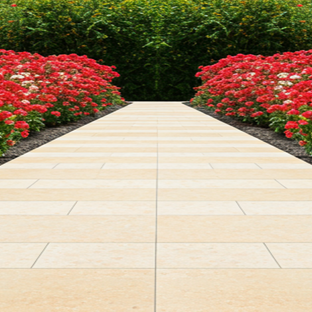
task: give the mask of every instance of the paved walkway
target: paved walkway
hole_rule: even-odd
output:
[[[0,167],[0,311],[7,312],[128,312],[132,311],[149,312],[307,312],[312,310],[312,166],[247,134],[177,102],[135,102],[135,103],[59,138]]]

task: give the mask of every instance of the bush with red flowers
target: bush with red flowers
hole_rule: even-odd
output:
[[[194,88],[197,92],[191,103],[195,106],[206,106],[216,113],[237,118],[242,121],[270,127],[277,132],[284,132],[287,138],[296,139],[302,147],[303,145],[308,153],[312,155],[312,50],[304,51],[288,52],[267,57],[261,56],[239,54],[235,56],[229,56],[210,66],[200,66],[196,77],[200,77],[203,83],[201,86]]]
[[[30,131],[38,131],[46,125],[54,125],[77,120],[86,115],[93,115],[109,105],[118,104],[125,104],[124,99],[120,97],[119,88],[111,84],[112,79],[120,75],[114,71],[114,66],[99,65],[96,61],[85,56],[79,56],[75,54],[44,57],[38,54],[31,54],[27,52],[19,52],[0,50],[0,157],[11,146],[12,146],[22,138],[26,138]]]

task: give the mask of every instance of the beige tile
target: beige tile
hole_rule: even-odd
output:
[[[226,179],[221,180],[211,179],[207,180],[201,179],[203,180],[158,180],[158,188],[161,189],[185,189],[219,188],[225,189],[227,188],[254,189],[262,188],[267,189],[283,189],[283,186],[274,180],[255,180],[247,179],[243,180],[239,179],[235,180],[224,180]],[[32,188],[36,186],[36,185],[41,182],[37,182]]]
[[[0,189],[0,196],[1,200],[8,201],[12,200],[37,201],[52,201],[56,199],[56,198],[61,201],[77,201],[81,200],[88,201],[104,201],[108,200],[117,201],[124,201],[139,200],[137,201],[155,200],[156,196],[155,189],[145,189],[141,188],[125,189],[117,188],[119,189],[101,189],[100,193],[98,189],[87,189],[83,188],[79,189],[64,189],[61,188],[57,189],[49,189],[49,192],[45,189]]]
[[[92,136],[97,137],[117,137],[115,138],[122,137],[149,137],[153,138],[157,137],[157,133],[142,132],[138,133],[130,133],[126,132],[122,133],[121,132],[117,133],[112,132],[110,133],[96,133],[92,134]],[[84,136],[84,134],[80,133],[78,135]],[[91,134],[85,134],[85,136],[89,136]]]
[[[311,164],[302,161],[298,163],[283,163],[285,162],[277,163],[262,163],[258,162],[257,164],[260,168],[265,169],[311,169]],[[294,158],[297,159],[299,158]]]
[[[71,215],[149,215],[154,216],[156,207],[156,201],[79,201],[74,207],[70,214]]]
[[[297,158],[293,157],[263,157],[259,156],[255,157],[243,157],[243,161],[241,157],[231,157],[228,154],[227,157],[211,156],[207,156],[201,157],[179,157],[159,156],[159,163],[243,163],[241,162],[248,163],[274,163],[303,164],[304,162]]]
[[[204,170],[204,174],[207,174],[207,169],[210,170],[212,169],[211,164],[207,163],[160,163],[159,162],[158,167],[159,179],[163,176],[177,176],[177,174],[179,174],[181,170],[185,172],[202,171]],[[186,169],[188,170],[183,170]]]
[[[29,188],[34,189],[42,188],[51,189],[56,189],[60,188],[65,189],[71,188],[72,189],[81,188],[90,189],[88,188],[95,189],[103,189],[101,188],[110,189],[115,189],[122,188],[120,189],[131,188],[137,188],[156,189],[156,180],[99,180],[101,179],[93,180],[61,180],[47,180],[41,179],[34,184]]]
[[[245,157],[246,158],[250,158],[254,157],[254,163],[258,162],[257,161],[256,159],[260,157],[273,158],[279,157],[280,158],[290,158],[294,157],[290,155],[283,152],[248,152],[250,153],[244,152],[232,152],[222,153],[212,152],[210,153],[204,153],[204,156],[209,157],[238,157],[242,160],[240,161],[243,162]]]
[[[135,311],[154,312],[154,270],[119,270],[109,269],[105,270],[101,269],[49,269],[27,270],[0,270],[0,310],[7,312],[54,312],[58,310],[65,312],[104,312]]]
[[[155,217],[149,216],[0,216],[0,242],[148,242],[154,242],[155,238]]]
[[[0,179],[13,182],[7,185],[15,186],[14,182],[17,179],[35,179],[47,179],[58,180],[62,179],[79,180],[97,179],[112,180],[155,180],[157,176],[157,172],[156,169],[112,169],[108,170],[96,169],[75,169],[63,169],[59,170],[51,169],[4,169],[0,170]],[[16,185],[23,185],[20,181]],[[142,168],[144,164],[139,164]],[[138,164],[134,163],[134,167]],[[147,163],[146,165],[152,165]]]
[[[221,137],[222,135],[218,133],[200,133],[192,134],[188,132],[172,133],[168,132],[166,133],[158,133],[158,137],[162,138],[163,137],[184,137],[182,138],[190,137],[188,138],[197,137]]]
[[[160,215],[243,215],[242,211],[235,201],[158,201],[157,206],[157,214]]]
[[[191,151],[195,153],[205,153],[216,152],[214,153],[221,152],[237,152],[237,149],[233,147],[199,147],[193,146],[192,148],[186,147],[159,147],[158,151],[160,152],[158,153],[187,153]]]
[[[36,158],[49,158],[47,159],[54,158],[62,158],[60,159],[69,158],[77,158],[84,159],[83,163],[84,162],[88,162],[87,158],[92,157],[100,157],[98,158],[104,157],[108,157],[112,156],[112,153],[95,153],[97,152],[91,153],[81,153],[76,152],[68,153],[51,152],[41,153],[34,153],[30,152],[23,155],[23,158],[28,158],[32,159],[32,162],[34,162]]]
[[[31,153],[72,153],[76,152],[78,148],[76,147],[55,147],[47,145],[45,146],[44,146],[37,148],[33,150],[31,150]]]
[[[165,157],[180,158],[191,157],[204,158],[204,154],[202,153],[189,152],[187,153],[158,153],[158,156],[162,158]]]
[[[108,170],[96,169],[62,169],[58,170],[52,169],[4,169],[0,170],[0,179],[3,179],[16,181],[16,179],[51,179],[56,180],[63,179],[78,180],[80,179],[85,180],[91,179],[120,180],[155,180],[157,175],[156,169],[143,169],[144,165],[149,166],[155,166],[156,164],[138,164],[134,163],[133,167],[138,167],[138,169],[112,169]],[[117,168],[119,164],[117,162],[116,166]],[[130,168],[132,164],[128,164]],[[71,164],[74,165],[80,165],[78,164]],[[10,185],[14,185],[12,182]]]
[[[172,243],[179,242],[183,243],[210,242],[249,242],[254,243],[259,242],[312,242],[312,216],[158,216],[157,221],[157,230],[158,242],[165,242]]]
[[[286,180],[278,179],[280,180],[276,180],[287,188],[292,189],[312,189],[312,179],[290,179]],[[310,176],[311,178],[311,175]]]
[[[99,172],[97,176],[97,179],[102,179],[123,180],[156,180],[157,176],[157,170],[155,169],[144,169],[144,164],[138,164],[142,167],[138,166],[138,169],[132,168],[134,169],[116,169],[102,170],[106,167],[104,166]],[[150,163],[146,163],[146,165],[151,165]],[[137,165],[135,162],[133,165]],[[137,183],[139,182],[134,182]]]
[[[157,247],[157,268],[162,269],[168,269],[207,268],[279,268],[277,263],[268,251],[264,244],[260,243],[195,243],[191,244],[183,243],[159,243]]]
[[[6,179],[6,181],[12,181],[12,177],[20,179],[35,179],[33,183],[38,179],[67,179],[65,178],[72,179],[80,179],[78,178],[87,179],[95,179],[100,171],[100,169],[79,169],[81,170],[73,169],[65,169],[61,170],[47,169],[4,169],[0,171],[0,179]]]
[[[178,141],[173,139],[172,141],[168,140],[164,141],[163,140],[159,140],[158,146],[161,147],[166,147],[170,146],[172,147],[176,146],[180,147],[184,147],[188,146],[189,147],[193,146],[204,147],[256,147],[267,146],[265,145],[267,144],[262,141],[242,140],[226,140],[219,138],[210,138],[206,140],[184,140],[186,141],[180,140]]]
[[[237,147],[237,150],[240,152],[244,152],[248,153],[253,152],[257,153],[260,152],[279,152],[283,153],[285,152],[280,149],[276,148],[268,144],[267,145],[260,147]]]
[[[104,144],[108,146],[110,146],[116,144],[120,144],[124,143],[124,140],[104,140],[106,139],[101,140],[97,138],[96,139],[92,138],[87,139],[87,140],[74,139],[63,139],[59,138],[56,140],[48,143],[50,147],[54,146],[65,145],[67,146],[71,144],[76,144],[80,146],[85,146],[85,144]]]
[[[162,312],[172,311],[184,312],[188,312],[192,311],[201,312],[211,311],[216,312],[282,312],[305,312],[311,310],[312,278],[312,270],[289,270],[267,269],[212,269],[202,270],[198,269],[180,270],[169,270],[159,269],[157,276],[157,311]]]
[[[125,169],[146,169],[144,170],[151,169],[157,169],[157,163],[107,163],[101,168],[107,170],[105,169],[114,170],[112,169],[119,170],[123,170],[124,173]]]
[[[0,215],[67,215],[72,208],[75,204],[75,201],[24,201],[0,201]]]
[[[238,203],[247,215],[312,215],[312,201],[239,201]]]
[[[153,269],[155,266],[155,243],[50,243],[33,267],[35,268],[102,268],[107,269],[112,268],[135,269]]]
[[[135,153],[136,152],[130,153],[115,153],[115,152],[111,154],[111,157],[124,157],[126,159],[133,157],[157,157],[157,153],[139,153],[141,152]],[[125,161],[123,162],[127,162],[129,161]]]
[[[225,169],[215,169],[213,170],[204,168],[200,169],[178,168],[179,164],[173,164],[177,167],[174,169],[159,169],[159,178],[162,179],[182,179],[180,180],[187,179],[193,180],[198,179],[262,179],[292,179],[296,178],[305,179],[310,179],[312,175],[312,170],[306,169],[245,169],[231,168]],[[198,164],[199,166],[202,164]]]
[[[105,164],[103,163],[66,163],[60,163],[53,167],[53,169],[90,169],[99,169]]]
[[[46,243],[0,243],[0,268],[10,269],[17,268],[31,268],[34,263],[46,246]]]
[[[157,151],[157,147],[82,147],[77,149],[77,152],[82,153],[87,153],[91,152],[91,153],[95,152],[112,153],[156,153]]]
[[[29,187],[37,181],[36,179],[3,179],[3,177],[0,181],[0,188],[3,189],[25,189]],[[2,170],[1,169],[0,174],[4,171]]]
[[[260,167],[256,165],[258,164],[252,163],[212,163],[211,165],[213,169],[260,169]]]
[[[267,246],[279,264],[283,268],[287,268],[287,269],[291,268],[312,269],[312,243],[268,243]]]
[[[57,164],[58,163],[19,163],[11,162],[10,160],[10,162],[0,165],[0,168],[1,170],[6,169],[50,169],[54,168]],[[18,160],[22,158],[17,158]]]
[[[220,200],[241,201],[257,201],[265,199],[269,201],[276,200],[289,200],[293,201],[296,200],[303,201],[308,200],[312,200],[312,194],[310,193],[310,189],[243,189],[239,188],[233,189],[202,189],[158,189],[158,200],[171,201],[169,200],[204,201],[216,201]],[[0,192],[1,195],[1,189]]]

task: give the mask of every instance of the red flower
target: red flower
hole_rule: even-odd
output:
[[[299,128],[298,123],[294,121],[288,121],[285,126],[285,129],[295,129]]]
[[[297,122],[301,125],[308,125],[308,122],[305,120],[300,120]]]
[[[14,113],[16,115],[18,115],[27,116],[28,114],[25,110],[21,109],[17,109],[19,110],[15,110]]]
[[[26,130],[25,130],[21,132],[21,136],[24,138],[25,138],[29,136],[29,132]]]
[[[6,111],[2,111],[1,113],[0,111],[0,121],[1,121],[10,117],[13,115],[11,112]]]
[[[17,7],[17,4],[12,4],[11,7]]]
[[[15,124],[15,128],[18,129],[28,129],[29,127],[28,123],[24,121],[17,121]]]
[[[4,120],[5,124],[10,125],[14,124],[14,121],[12,120],[5,120],[5,122]]]
[[[312,119],[312,111],[307,111],[301,114],[301,115],[306,118],[311,119]]]
[[[293,133],[291,131],[287,130],[284,132],[287,138],[291,138],[293,135]]]
[[[302,4],[298,4],[297,7],[302,7],[303,5]]]
[[[57,111],[52,111],[51,114],[57,117],[60,117],[61,115],[61,113]]]
[[[8,140],[6,141],[7,145],[11,146],[15,145],[16,142],[12,140]]]
[[[299,145],[302,146],[306,145],[308,143],[306,141],[302,140],[300,142],[299,140]]]
[[[288,115],[298,115],[301,113],[299,111],[295,109],[291,109],[287,114]]]

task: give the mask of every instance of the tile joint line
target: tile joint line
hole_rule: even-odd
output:
[[[158,119],[157,121],[157,157],[156,162],[157,160],[156,167],[156,191],[155,214],[155,262],[154,267],[155,265],[154,284],[154,312],[156,312],[157,307],[157,233],[158,205],[158,176],[159,162],[158,141]]]
[[[273,179],[278,183],[285,189],[287,189],[287,187],[286,187],[276,179]]]
[[[40,180],[38,179],[37,178],[35,182],[34,182],[25,189],[28,189]]]
[[[245,215],[246,215],[245,211],[243,209],[240,205],[238,201],[235,201],[236,203],[239,207],[243,213]]]
[[[39,259],[46,249],[49,244],[48,242],[37,258],[31,267],[31,269],[32,269]]]
[[[281,265],[279,263],[273,255],[272,253],[266,244],[267,243],[263,243],[266,248],[272,257],[279,267],[280,268],[282,269]]]
[[[78,201],[77,200],[69,211],[67,215],[71,215],[70,214],[76,205],[77,205]]]

